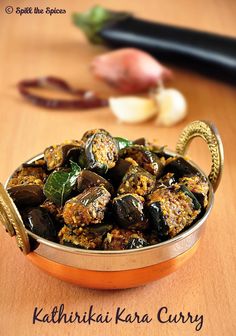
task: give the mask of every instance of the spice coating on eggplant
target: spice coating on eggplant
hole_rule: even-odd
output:
[[[148,200],[148,209],[150,217],[150,220],[153,226],[157,231],[157,233],[160,239],[163,239],[176,236],[180,232],[186,227],[190,226],[195,219],[196,219],[200,212],[201,207],[199,203],[196,205],[196,199],[193,199],[194,195],[182,188],[178,185],[176,185],[171,188],[162,188],[156,189],[153,193],[149,195]]]
[[[136,145],[125,148],[119,152],[119,156],[124,158],[125,157],[129,157],[135,160],[139,165],[141,167],[153,175],[157,176],[161,176],[160,175],[163,169],[163,165],[160,160],[155,153],[154,153],[150,151],[145,147],[141,145]]]
[[[42,188],[47,177],[47,175],[43,167],[36,167],[28,166],[26,167],[22,166],[12,177],[9,182],[7,186],[9,188],[14,186],[23,185],[40,185]]]
[[[48,170],[52,170],[56,168],[60,167],[73,156],[75,155],[75,152],[78,152],[78,156],[84,145],[83,141],[71,140],[72,141],[67,141],[59,145],[54,145],[49,147],[45,149],[44,154],[44,158],[46,162]]]
[[[179,180],[180,182],[181,183],[185,185],[195,196],[203,208],[205,208],[208,204],[208,197],[209,187],[207,179],[200,175],[193,175],[195,176],[188,177],[184,177]]]
[[[87,189],[82,193],[66,202],[63,211],[63,217],[66,225],[70,227],[77,227],[84,226],[90,224],[94,224],[101,223],[104,217],[105,210],[108,203],[110,199],[110,193],[103,187],[95,187]]]
[[[91,226],[83,228],[82,227],[74,229],[73,230],[65,226],[61,229],[58,235],[61,244],[68,246],[86,249],[100,249],[102,246],[103,238],[106,233],[113,228],[112,227],[111,225],[96,225],[93,227]]]
[[[155,177],[145,170],[139,167],[131,166],[128,171],[123,178],[122,182],[118,190],[118,194],[134,193],[135,194],[142,196],[144,196],[148,194],[152,191],[155,186],[156,181]]]
[[[108,233],[103,243],[103,248],[106,250],[123,250],[127,249],[127,245],[129,244],[130,240],[135,238],[140,239],[138,238],[143,239],[143,234],[138,231],[134,231],[123,229],[114,228],[110,233]]]
[[[100,133],[96,133],[90,137],[87,141],[85,145],[85,151],[87,166],[88,169],[94,170],[99,173],[106,173],[110,169],[114,167],[116,162],[118,158],[118,149],[116,141],[108,134]]]

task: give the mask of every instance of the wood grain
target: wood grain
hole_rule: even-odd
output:
[[[236,319],[236,289],[235,241],[236,237],[235,176],[236,92],[235,88],[182,69],[172,67],[175,73],[175,78],[171,85],[181,90],[187,98],[189,106],[189,115],[183,123],[170,129],[157,128],[151,122],[136,126],[127,126],[118,124],[107,108],[86,112],[54,112],[37,108],[28,104],[19,97],[15,85],[20,79],[46,75],[57,75],[65,78],[75,85],[94,89],[106,95],[115,93],[103,84],[94,80],[89,71],[89,64],[93,57],[106,49],[90,46],[79,31],[71,24],[70,15],[73,10],[83,11],[98,1],[83,0],[77,1],[14,1],[14,6],[49,6],[67,9],[67,14],[50,16],[44,15],[38,16],[34,15],[22,16],[5,14],[4,8],[11,3],[5,0],[0,3],[0,65],[0,92],[1,96],[0,123],[0,179],[3,183],[14,168],[52,143],[59,143],[65,139],[77,138],[88,128],[102,127],[107,129],[113,134],[133,138],[143,135],[150,139],[157,138],[161,144],[168,144],[169,148],[174,148],[178,135],[183,127],[189,122],[196,119],[208,119],[216,124],[222,136],[225,150],[225,167],[222,182],[216,194],[215,204],[199,249],[193,258],[177,272],[152,284],[137,289],[118,291],[96,291],[79,288],[53,278],[41,272],[32,265],[19,253],[13,239],[8,238],[1,226],[0,263],[0,321],[1,335],[10,336],[52,335],[113,336],[117,335],[158,336],[192,335],[196,333],[193,324],[162,324],[155,322],[147,325],[143,324],[71,325],[31,324],[34,306],[43,307],[47,313],[54,306],[64,303],[67,312],[76,311],[84,312],[92,304],[97,312],[114,312],[117,306],[126,307],[128,312],[148,313],[155,317],[156,311],[162,306],[167,306],[172,315],[180,312],[204,315],[204,325],[199,335],[235,335]],[[145,18],[236,36],[236,2],[219,0],[205,1],[172,0],[121,1],[100,1],[104,6],[115,9],[125,9]],[[195,141],[190,149],[190,156],[208,172],[211,160],[206,147],[201,141]]]

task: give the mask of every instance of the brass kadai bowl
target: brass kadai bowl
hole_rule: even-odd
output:
[[[212,162],[211,170],[208,177],[209,185],[209,200],[208,205],[204,214],[197,222],[186,230],[175,237],[164,242],[155,245],[144,247],[140,249],[116,251],[94,251],[64,246],[47,240],[36,235],[25,228],[23,221],[15,205],[4,187],[0,183],[0,219],[10,236],[15,236],[17,244],[20,249],[31,262],[54,277],[85,287],[100,289],[115,289],[136,287],[158,279],[173,272],[189,259],[194,253],[198,247],[201,236],[208,216],[213,205],[214,194],[219,184],[222,172],[223,164],[223,148],[221,139],[215,126],[208,122],[202,121],[194,121],[183,130],[179,138],[176,148],[176,152],[167,151],[169,155],[184,155],[192,139],[196,137],[200,137],[204,139],[207,144],[211,154]],[[30,163],[36,160],[42,158],[43,154],[39,154],[26,162]],[[206,177],[196,164],[190,161],[190,163],[202,173]]]

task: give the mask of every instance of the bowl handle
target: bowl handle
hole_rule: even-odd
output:
[[[224,163],[224,153],[222,141],[218,131],[216,127],[210,122],[201,120],[196,120],[198,121],[194,121],[185,127],[179,137],[176,148],[176,152],[181,155],[185,154],[193,138],[200,137],[204,139],[208,146],[209,150],[211,154],[212,162],[211,169],[210,173],[208,177],[213,187],[213,189],[215,192],[220,182]]]
[[[20,249],[24,254],[28,254],[30,251],[30,245],[28,235],[25,228],[24,224],[18,211],[13,201],[6,190],[5,190],[4,186],[0,183],[0,220],[8,233],[11,235],[9,236],[15,236],[17,244]]]

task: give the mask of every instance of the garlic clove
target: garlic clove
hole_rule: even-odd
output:
[[[154,97],[158,106],[158,115],[156,120],[156,124],[160,126],[172,126],[176,124],[185,118],[187,114],[187,103],[185,98],[181,92],[175,89],[171,88],[166,89],[162,88]]]
[[[109,105],[113,113],[121,122],[128,123],[140,123],[152,118],[157,114],[157,105],[154,99],[144,98],[129,96],[125,96],[127,97],[111,98],[109,100]]]

